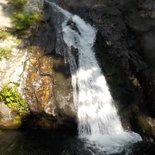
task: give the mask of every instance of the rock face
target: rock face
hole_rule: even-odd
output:
[[[52,74],[53,69],[53,65],[50,57],[46,56],[42,56],[44,55],[40,52],[35,52],[29,61],[30,63],[28,69],[28,73],[26,81],[26,92],[25,90],[27,101],[28,103],[31,111],[37,113],[45,111],[50,114],[54,116],[56,115],[55,112],[56,107],[55,107],[54,103],[52,104],[53,100],[54,101],[53,89],[53,72]],[[51,109],[50,111],[50,107],[54,109]]]
[[[62,128],[63,130],[63,126],[65,126],[67,131],[69,125],[72,128],[76,129],[76,114],[73,102],[72,95],[71,83],[70,78],[64,77],[64,73],[62,73],[58,70],[56,69],[60,69],[59,66],[63,63],[63,59],[59,60],[49,55],[44,55],[44,53],[40,51],[36,51],[31,55],[29,60],[27,64],[27,76],[25,86],[26,86],[25,90],[26,100],[33,115],[26,123],[25,126],[28,126],[32,128],[52,128],[57,129]],[[33,124],[31,127],[31,123],[28,122],[33,122]],[[65,70],[62,71],[65,72]]]
[[[18,89],[22,97],[24,98],[23,88],[25,87],[24,84],[23,79],[24,81],[25,68],[24,70],[25,63],[27,59],[28,54],[26,50],[25,49],[21,50],[18,46],[19,46],[19,41],[16,37],[12,36],[9,36],[8,38],[4,40],[0,40],[0,49],[4,49],[5,50],[9,49],[10,51],[11,52],[9,57],[7,58],[2,58],[0,61],[0,80],[1,78],[0,85],[0,91],[2,90],[4,86],[8,85],[11,87],[15,87],[13,86],[18,85]],[[0,128],[11,129],[20,127],[21,123],[21,120],[17,114],[7,107],[7,105],[2,102],[0,102]]]
[[[30,38],[28,36],[22,37],[26,39],[21,40],[17,39],[12,33],[6,38],[0,40],[0,48],[7,48],[11,49],[11,55],[7,58],[4,57],[0,58],[0,92],[3,88],[3,86],[8,85],[12,88],[14,85],[18,86],[19,92],[28,105],[30,113],[25,116],[21,118],[17,113],[9,108],[6,103],[0,102],[0,128],[10,129],[22,127],[25,128],[32,128],[51,129],[64,130],[68,132],[76,132],[77,128],[76,113],[73,102],[71,79],[69,68],[62,57],[58,57],[51,54],[51,50],[54,50],[55,46],[55,43],[50,34],[49,31],[52,27],[49,23],[45,23],[38,29],[32,28],[32,34]],[[43,6],[40,0],[31,0],[25,7],[28,11],[32,12]],[[2,13],[6,14],[5,11],[7,11],[0,8],[0,19],[3,19]],[[0,25],[0,29],[7,30],[8,24],[4,25]],[[5,7],[8,9],[7,2]],[[50,38],[51,42],[47,43]],[[46,36],[44,40],[43,34]],[[30,3],[33,4],[35,5],[30,5]],[[8,17],[11,23],[9,16]],[[50,46],[53,45],[53,48]]]
[[[99,1],[91,0],[84,0],[80,1],[72,0],[64,0],[59,2],[60,5],[66,9],[74,13],[79,15],[97,28],[98,32],[96,40],[96,52],[101,66],[109,84],[113,96],[116,102],[118,102],[120,106],[120,112],[123,122],[125,117],[131,121],[131,127],[135,130],[144,134],[154,137],[154,125],[153,120],[149,128],[151,128],[151,132],[147,133],[144,124],[150,124],[149,119],[154,120],[155,108],[155,93],[155,86],[154,82],[155,78],[154,62],[154,52],[155,48],[154,43],[155,34],[154,32],[155,18],[154,14],[155,10],[155,2],[152,0],[132,1],[134,0],[97,0]],[[138,123],[138,117],[145,118],[145,123]]]
[[[12,26],[10,16],[11,12],[10,14],[10,8],[7,7],[7,2],[8,4],[7,0],[1,0],[0,11],[0,17],[1,21],[4,21],[0,23],[0,27],[5,27],[10,28]]]

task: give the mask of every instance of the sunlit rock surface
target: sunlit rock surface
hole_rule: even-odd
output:
[[[12,27],[10,16],[11,16],[11,12],[10,8],[7,3],[9,2],[6,0],[1,0],[0,3],[0,20],[1,20],[0,24],[0,28],[7,27],[8,28]]]
[[[0,44],[0,48],[9,48],[11,50],[11,54],[9,58],[5,58],[0,61],[0,80],[1,78],[0,84],[1,86],[10,83],[22,83],[22,76],[24,72],[24,64],[27,59],[27,51],[23,49],[24,50],[19,49],[18,46],[19,44],[17,38],[13,37],[9,37],[3,41],[1,40]]]

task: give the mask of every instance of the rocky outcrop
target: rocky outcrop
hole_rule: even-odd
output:
[[[0,104],[0,128],[10,129],[22,127],[27,128],[51,129],[64,130],[68,132],[73,132],[75,133],[77,129],[76,112],[73,102],[71,79],[69,68],[68,64],[66,64],[63,58],[51,54],[51,50],[55,49],[48,46],[55,43],[54,40],[50,41],[54,37],[45,37],[48,39],[44,39],[42,34],[50,34],[49,31],[52,27],[46,23],[42,23],[42,25],[37,27],[31,27],[31,31],[32,33],[30,38],[30,33],[22,37],[23,39],[21,40],[14,36],[14,34],[9,33],[9,36],[5,36],[5,38],[0,38],[0,48],[9,48],[10,56],[2,56],[0,59],[0,79],[1,77],[0,86],[0,94],[4,86],[9,85],[9,87],[17,86],[18,90],[22,97],[25,101],[28,106],[30,112],[23,116],[19,115],[17,111],[15,112],[12,107],[11,109],[3,100]],[[25,7],[24,9],[29,12],[38,11],[38,8],[42,8],[42,4],[40,0],[36,2],[35,0],[31,0]],[[7,32],[8,24],[1,27],[0,28]],[[9,7],[6,2],[6,11]],[[50,38],[49,44],[46,44],[46,42]],[[10,16],[8,17],[11,23]],[[46,31],[48,33],[43,33]],[[42,44],[38,43],[42,42]]]
[[[75,109],[73,104],[72,95],[71,83],[70,78],[64,76],[64,69],[61,74],[59,66],[63,63],[63,60],[58,60],[58,58],[54,58],[53,56],[47,55],[40,51],[37,51],[32,53],[29,60],[27,63],[27,76],[25,86],[25,90],[26,100],[29,106],[32,116],[25,123],[25,127],[27,126],[31,128],[49,128],[56,129],[63,128],[63,125],[67,128],[65,130],[69,129],[68,128],[67,126],[73,126],[74,129],[76,129],[76,114]],[[33,122],[32,126],[31,122]]]
[[[11,35],[4,40],[0,40],[0,49],[2,49],[1,52],[10,51],[8,57],[4,58],[3,59],[3,54],[0,62],[0,80],[1,78],[0,85],[0,93],[3,93],[1,92],[5,86],[14,87],[14,86],[18,86],[18,90],[22,97],[24,98],[24,94],[23,89],[25,87],[24,84],[24,78],[25,72],[24,65],[27,60],[28,56],[27,50],[23,49],[22,50],[19,48],[20,40],[15,37]],[[20,116],[15,112],[11,110],[8,106],[1,101],[0,104],[1,108],[0,109],[0,128],[11,129],[20,127],[21,123],[22,123],[21,120]],[[14,101],[15,97],[16,96],[11,96]],[[10,94],[5,94],[6,96]],[[2,98],[1,94],[0,95]]]

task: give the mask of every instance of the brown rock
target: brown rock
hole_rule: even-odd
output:
[[[27,100],[30,108],[32,112],[42,113],[43,112],[47,113],[46,112],[47,105],[51,105],[52,102],[52,106],[50,106],[50,110],[48,107],[48,114],[52,114],[54,116],[56,115],[53,113],[53,109],[56,109],[54,102],[53,85],[53,67],[52,58],[49,56],[43,56],[42,52],[36,51],[38,52],[34,52],[34,53],[30,59],[30,65],[28,70],[28,74],[26,82],[26,87],[27,85],[26,92]]]

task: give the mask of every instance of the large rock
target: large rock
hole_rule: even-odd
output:
[[[0,48],[7,48],[11,49],[11,54],[9,58],[2,58],[0,61],[0,91],[4,85],[8,85],[8,83],[10,87],[18,86],[18,89],[21,95],[28,105],[30,112],[27,116],[21,117],[10,109],[6,104],[0,102],[0,128],[10,129],[15,128],[21,127],[21,124],[25,128],[31,128],[58,129],[71,131],[76,132],[77,126],[76,115],[76,111],[74,107],[72,93],[71,78],[69,70],[68,64],[65,64],[64,59],[56,57],[50,53],[55,50],[55,38],[54,31],[51,25],[52,20],[50,23],[44,23],[36,28],[33,27],[31,30],[31,38],[28,36],[22,36],[23,40],[19,41],[16,37],[10,34],[8,38],[1,40],[0,44]],[[11,23],[10,15],[10,11],[14,11],[12,9],[8,10],[11,6],[7,5],[7,1],[2,1],[2,6],[0,6],[0,19],[5,22],[0,23],[0,28],[11,28],[10,21]],[[31,0],[25,5],[24,10],[27,12],[41,12],[43,6],[41,5],[43,4],[41,0]],[[9,18],[9,22],[5,23],[6,22]]]
[[[69,129],[76,131],[76,113],[73,102],[72,89],[70,76],[68,76],[69,72],[65,73],[65,66],[67,66],[63,63],[63,59],[55,57],[51,55],[46,55],[42,52],[38,50],[33,50],[32,54],[31,54],[26,66],[27,70],[27,76],[25,86],[25,90],[26,100],[29,106],[30,110],[32,114],[25,123],[25,127],[27,126],[31,128],[41,128],[62,129],[71,131]],[[69,68],[67,68],[68,72]],[[30,123],[33,122],[33,124]]]

